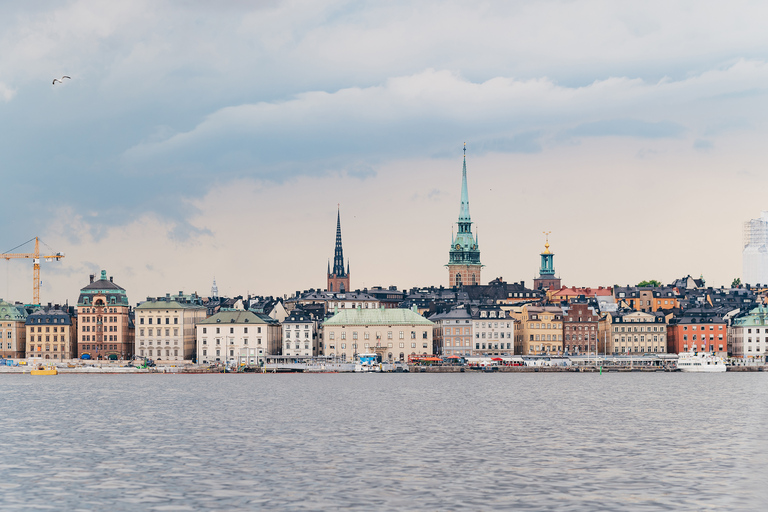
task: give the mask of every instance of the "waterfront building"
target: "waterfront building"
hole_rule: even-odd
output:
[[[149,297],[135,308],[135,314],[136,332],[134,346],[134,355],[165,361],[175,361],[190,360],[195,357],[196,334],[195,325],[207,317],[207,309],[202,300],[197,294],[185,295],[180,291],[178,295],[153,298]]]
[[[759,359],[765,361],[768,353],[768,307],[761,304],[733,317],[731,326],[728,330],[728,336],[731,340],[732,352],[732,357],[754,360]]]
[[[296,292],[296,296],[287,301],[291,309],[296,307],[305,308],[315,305],[322,305],[326,313],[338,309],[355,309],[359,307],[365,309],[378,309],[381,303],[373,296],[358,290],[353,292],[335,292],[316,290],[310,290],[302,293]]]
[[[564,342],[564,353],[576,355],[587,353],[596,353],[597,349],[598,324],[600,317],[600,313],[595,307],[588,304],[586,300],[577,302],[573,301],[563,308]]]
[[[466,147],[465,145],[462,178],[460,212],[458,220],[458,231],[452,238],[451,247],[449,251],[449,262],[446,266],[449,273],[448,286],[452,288],[467,285],[476,285],[481,283],[481,273],[482,265],[480,261],[480,253],[477,239],[472,232],[472,223],[470,215],[467,182],[466,157]]]
[[[27,357],[54,360],[77,359],[77,324],[74,309],[67,306],[54,305],[48,304],[48,306],[41,307],[26,317],[26,341],[27,347],[26,351]]]
[[[599,339],[600,352],[609,354],[628,355],[655,353],[667,353],[667,320],[663,312],[647,312],[624,310],[615,312],[609,312],[602,318],[599,324]]]
[[[550,250],[550,246],[548,242],[548,238],[549,232],[545,232],[546,237],[545,250],[540,254],[541,260],[541,264],[538,277],[534,279],[534,289],[540,290],[559,289],[561,288],[561,279],[555,275],[554,260],[554,254]]]
[[[90,283],[80,290],[77,306],[78,326],[77,354],[83,359],[129,359],[133,358],[134,334],[134,326],[125,289],[114,283],[112,277],[107,278],[107,272],[103,269],[99,280],[94,280],[95,276],[90,274]]]
[[[681,353],[691,351],[713,352],[726,357],[728,348],[727,330],[727,323],[723,315],[724,311],[720,309],[706,308],[692,308],[685,311],[680,315],[670,319],[667,329],[667,353]]]
[[[26,353],[26,330],[25,323],[28,314],[23,304],[19,303],[14,304],[0,299],[0,357],[17,359],[24,358]]]
[[[760,217],[756,219],[752,219],[744,223],[743,232],[742,259],[743,266],[742,273],[742,281],[746,284],[755,285],[768,283],[768,211],[762,211]]]
[[[563,309],[557,306],[540,306],[527,304],[522,306],[516,306],[511,309],[512,317],[519,322],[519,328],[515,334],[515,353],[522,355],[548,354],[553,355],[563,354]]]
[[[289,315],[282,323],[283,348],[282,355],[292,357],[311,357],[319,355],[318,336],[318,324],[317,320],[311,312],[298,308],[291,311]]]
[[[340,309],[331,317],[324,322],[322,328],[322,348],[324,356],[331,356],[344,361],[353,361],[357,354],[375,352],[381,355],[383,361],[405,361],[409,355],[428,355],[433,353],[433,323],[411,309],[364,309],[359,307],[355,309]]]
[[[197,323],[196,332],[197,362],[203,363],[224,362],[231,364],[251,366],[260,364],[267,355],[280,355],[282,344],[281,325],[275,320],[265,315],[257,314],[250,311],[221,311]]]
[[[647,312],[676,309],[680,307],[679,301],[682,297],[677,289],[671,286],[661,287],[648,287],[626,286],[627,287],[613,286],[615,299],[623,307],[627,307],[636,311]]]
[[[514,338],[515,322],[510,313],[498,306],[492,305],[482,305],[480,306],[471,306],[474,340],[470,355],[509,356],[514,354]]]
[[[330,260],[328,264],[327,281],[327,290],[330,292],[346,292],[351,290],[350,281],[349,261],[347,261],[347,265],[345,270],[344,262],[342,242],[340,222],[340,210],[337,210],[337,222],[335,248],[333,266],[333,270],[331,270]]]
[[[471,354],[473,337],[472,330],[473,325],[471,312],[467,306],[461,305],[452,308],[447,311],[430,316],[428,319],[434,323],[433,334],[433,342],[435,349],[435,353],[446,356],[465,356]]]

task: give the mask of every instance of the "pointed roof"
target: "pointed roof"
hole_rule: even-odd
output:
[[[332,273],[338,277],[345,277],[347,274],[344,267],[344,262],[342,242],[340,222],[340,207],[337,211],[337,220],[336,237],[334,259],[333,269]]]
[[[466,157],[466,142],[463,149],[464,153],[462,177],[461,202],[459,218],[459,222],[471,222],[469,207],[467,180]]]

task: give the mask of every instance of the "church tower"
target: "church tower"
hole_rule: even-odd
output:
[[[550,250],[550,246],[548,242],[548,235],[552,232],[543,232],[546,236],[545,251],[541,253],[541,264],[539,277],[534,279],[534,289],[561,289],[561,280],[559,277],[555,277],[555,272],[553,260],[554,254]]]
[[[466,143],[464,149],[464,157],[462,177],[461,202],[458,223],[458,232],[453,236],[449,256],[449,262],[447,266],[449,274],[449,287],[460,287],[464,285],[475,285],[481,283],[481,272],[480,253],[477,240],[473,234],[471,228],[472,222],[470,217],[467,182],[466,157]]]
[[[337,220],[336,237],[334,259],[333,270],[328,262],[327,285],[327,290],[331,292],[346,292],[350,291],[350,281],[349,262],[347,262],[347,266],[345,271],[342,243],[340,221],[340,211],[337,209]]]

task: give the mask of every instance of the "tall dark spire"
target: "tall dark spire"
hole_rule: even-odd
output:
[[[334,259],[333,272],[337,277],[342,277],[348,275],[344,267],[344,263],[342,242],[340,222],[340,208],[337,211],[337,219],[336,238]]]

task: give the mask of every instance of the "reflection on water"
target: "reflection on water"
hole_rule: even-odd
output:
[[[1,456],[0,461],[0,508],[76,510],[252,510],[256,509],[323,510],[331,509],[422,510],[760,510],[765,502],[765,429],[768,424],[768,376],[761,374],[465,374],[213,375],[60,375],[56,377],[0,375]]]

